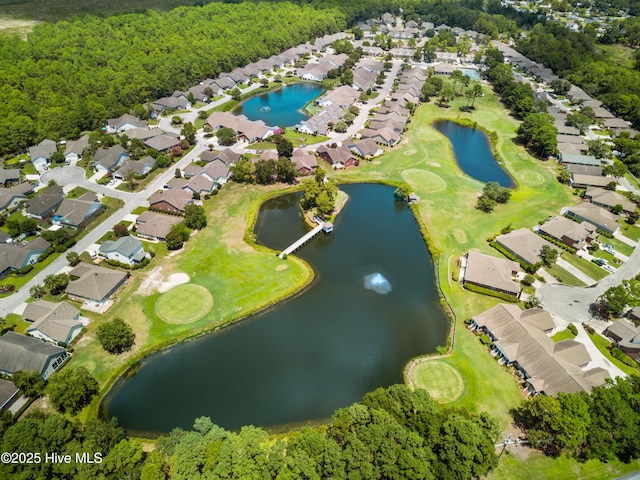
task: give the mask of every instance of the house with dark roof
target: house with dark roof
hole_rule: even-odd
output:
[[[186,205],[193,204],[193,195],[180,188],[173,188],[155,193],[149,198],[150,208],[171,213],[175,213],[183,215]]]
[[[242,154],[234,151],[229,148],[225,148],[220,151],[210,151],[208,150],[203,152],[200,157],[202,161],[211,162],[215,160],[219,160],[223,162],[226,166],[233,166],[242,158]]]
[[[172,215],[165,215],[160,213],[149,211],[145,211],[136,218],[136,235],[145,238],[158,241],[165,241],[167,235],[170,231],[172,226],[177,223],[179,223],[184,220],[180,217]]]
[[[0,379],[0,410],[8,410],[19,397],[20,390],[11,382],[7,380]]]
[[[470,251],[466,256],[463,277],[463,284],[470,284],[516,297],[519,297],[521,290],[520,284],[514,280],[515,276],[519,270],[519,264],[513,261],[486,255],[476,252]]]
[[[93,302],[99,304],[104,304],[126,281],[128,277],[128,273],[95,265],[82,262],[72,269],[69,273],[70,281],[65,291],[71,299],[83,302]]]
[[[327,162],[335,169],[348,168],[357,165],[357,159],[348,147],[344,146],[334,148],[330,148],[325,145],[321,145],[317,150],[318,155]]]
[[[113,172],[126,160],[130,158],[129,154],[121,145],[117,144],[107,149],[101,148],[97,150],[94,156],[94,168],[98,171],[106,171]]]
[[[306,175],[312,173],[316,171],[318,166],[317,159],[312,153],[299,148],[294,150],[292,154],[291,161],[295,163],[295,167],[298,174],[302,175]]]
[[[119,238],[114,241],[106,241],[101,244],[99,250],[99,254],[109,260],[112,260],[129,265],[133,265],[138,263],[151,256],[146,252],[145,252],[141,241],[133,236],[128,235]]]
[[[170,111],[175,110],[185,110],[191,108],[192,105],[184,95],[182,95],[177,97],[171,96],[161,98],[153,102],[152,103],[153,108],[158,112]]]
[[[34,218],[39,220],[43,220],[49,217],[58,207],[64,199],[64,193],[62,187],[55,184],[44,189],[35,197],[28,200],[25,204],[25,215],[30,218]]]
[[[622,212],[627,213],[634,212],[637,208],[635,203],[630,201],[624,196],[614,191],[596,187],[588,187],[585,193],[584,199],[590,201],[592,204],[611,210],[618,205],[622,206]]]
[[[25,182],[6,188],[0,188],[0,213],[11,210],[27,199],[29,194],[33,193],[33,187],[30,182]]]
[[[53,216],[53,224],[57,225],[68,226],[77,229],[83,228],[86,224],[102,212],[104,205],[98,201],[96,195],[90,191],[78,198],[65,198],[60,204]]]
[[[27,333],[32,336],[52,343],[68,345],[80,332],[82,325],[79,320],[81,316],[80,310],[66,302],[55,303],[42,300],[38,300],[28,303],[22,315],[23,319],[32,323],[27,329]]]
[[[33,337],[19,334],[12,331],[7,331],[0,339],[0,372],[10,376],[17,371],[38,372],[43,380],[47,380],[53,372],[59,368],[69,355],[67,351],[63,348]]]
[[[570,247],[574,248],[577,250],[584,247],[597,238],[597,230],[595,226],[590,223],[585,221],[577,222],[563,216],[556,216],[539,227],[540,233],[551,237]]]
[[[0,184],[4,187],[10,186],[10,185],[19,181],[21,174],[21,169],[10,169],[0,168]]]
[[[179,145],[180,145],[180,138],[176,134],[170,133],[164,133],[152,137],[143,141],[144,144],[151,148],[160,152],[165,152]]]
[[[500,235],[495,238],[495,242],[526,264],[535,265],[541,262],[540,255],[544,246],[551,248],[557,251],[557,247],[541,237],[535,234],[530,230],[526,228],[522,228],[506,234]]]
[[[36,237],[34,240],[26,244],[14,243],[0,243],[0,277],[12,271],[19,271],[30,265],[34,265],[42,254],[51,247],[50,243],[41,237]]]

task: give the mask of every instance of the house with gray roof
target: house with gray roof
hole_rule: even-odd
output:
[[[109,260],[112,260],[129,265],[133,265],[138,263],[151,256],[146,252],[145,252],[141,241],[133,236],[128,235],[119,238],[114,241],[106,241],[101,244],[99,250],[99,254]]]
[[[609,210],[613,209],[617,205],[622,206],[622,211],[626,213],[634,212],[637,208],[635,203],[630,201],[624,196],[614,191],[596,187],[588,187],[583,198],[594,204]]]
[[[560,161],[561,164],[566,165],[572,164],[579,165],[583,165],[594,166],[599,167],[601,164],[600,160],[596,159],[595,157],[590,155],[570,154],[561,154]]]
[[[86,224],[102,212],[104,206],[101,202],[97,201],[97,197],[92,192],[88,192],[78,198],[65,198],[60,204],[53,217],[53,223],[56,225],[68,226],[77,229],[83,228]]]
[[[81,316],[80,310],[66,302],[55,303],[42,300],[38,300],[28,303],[22,315],[23,319],[32,323],[27,329],[27,333],[32,336],[52,343],[68,345],[80,332],[82,325],[79,320]]]
[[[526,228],[522,228],[509,233],[500,235],[495,238],[496,243],[501,246],[520,260],[527,264],[534,265],[541,262],[540,255],[543,247],[546,246],[557,251],[558,248]]]
[[[573,188],[605,187],[612,182],[617,183],[614,178],[610,177],[593,175],[588,175],[575,173],[571,173],[569,185]]]
[[[570,247],[577,249],[583,248],[597,238],[597,230],[595,226],[590,223],[585,221],[577,222],[563,216],[556,216],[539,227],[539,232],[555,239]]]
[[[0,188],[0,213],[11,210],[18,206],[22,202],[28,198],[27,195],[33,193],[33,186],[28,182],[24,182],[7,188]]]
[[[383,154],[384,150],[374,141],[371,139],[365,139],[357,142],[354,142],[347,145],[349,149],[357,155],[363,158],[373,158]]]
[[[26,244],[16,243],[0,243],[0,277],[12,271],[19,271],[30,265],[34,265],[42,254],[52,245],[41,237],[36,237],[34,240]]]
[[[546,322],[540,323],[534,319],[538,312],[534,313],[533,319],[516,305],[510,304],[499,304],[473,317],[471,321],[471,329],[484,332],[492,341],[491,349],[493,355],[497,356],[500,364],[514,366],[524,380],[525,387],[523,391],[527,396],[541,394],[555,396],[562,392],[570,393],[589,392],[596,386],[602,385],[609,376],[605,369],[598,367],[586,370],[591,359],[584,345],[573,340],[565,340],[557,343],[547,336],[544,329]]]
[[[121,145],[117,144],[107,149],[101,148],[97,150],[94,156],[94,168],[98,171],[106,171],[113,172],[126,160],[130,158],[130,156]]]
[[[54,211],[58,208],[64,199],[64,193],[62,187],[56,185],[52,185],[43,190],[35,197],[28,200],[25,205],[25,215],[30,218],[41,220],[45,219],[52,215]]]
[[[82,262],[72,269],[69,273],[70,281],[65,291],[71,299],[83,302],[93,302],[99,304],[104,304],[126,281],[128,277],[128,273],[123,272],[116,270]]]
[[[175,110],[185,110],[191,108],[191,104],[186,97],[183,95],[178,97],[170,96],[161,98],[151,103],[153,107],[157,112],[163,112],[166,110],[170,111]]]
[[[618,216],[594,204],[586,202],[583,202],[577,205],[563,208],[560,213],[574,219],[585,221],[590,223],[597,227],[597,228],[613,235],[620,230],[620,226],[617,222]]]
[[[156,161],[152,156],[145,156],[144,158],[137,160],[128,159],[124,161],[119,169],[113,173],[113,178],[124,181],[128,178],[128,175],[132,174],[136,176],[143,177],[152,171]]]
[[[160,213],[149,211],[145,211],[136,218],[136,235],[148,239],[160,241],[165,241],[167,235],[170,231],[172,226],[183,221],[182,217],[170,215],[165,215]]]
[[[89,145],[89,135],[85,134],[77,140],[71,141],[66,144],[65,153],[65,163],[68,164],[74,163],[81,159],[84,151]]]
[[[619,319],[609,326],[603,331],[603,334],[615,342],[616,342],[618,347],[626,354],[640,363],[640,329],[626,319]]]
[[[36,168],[45,166],[50,164],[51,157],[57,150],[57,145],[55,141],[47,139],[44,139],[39,143],[35,146],[33,146],[28,149],[30,158],[33,165]]]
[[[59,368],[69,355],[67,351],[63,348],[33,337],[19,334],[12,331],[7,331],[0,339],[0,372],[10,376],[17,371],[38,372],[43,380],[48,379],[53,372]]]
[[[18,399],[20,390],[11,382],[7,380],[0,379],[0,410],[7,410]]]
[[[144,140],[144,144],[151,148],[160,152],[165,152],[174,147],[180,145],[180,138],[176,135],[172,133],[162,133],[151,138]]]
[[[21,169],[10,169],[0,168],[0,184],[4,187],[8,186],[19,181],[21,174]]]
[[[464,267],[463,278],[463,284],[470,284],[516,297],[519,297],[521,290],[521,285],[513,279],[519,270],[519,264],[513,261],[486,255],[477,252],[471,251],[466,255],[466,263]]]
[[[220,151],[212,151],[208,150],[203,152],[200,157],[202,161],[209,162],[216,160],[220,160],[225,164],[229,166],[233,166],[242,158],[242,154],[234,151],[229,148],[225,148]]]
[[[137,117],[130,114],[124,114],[119,117],[107,120],[106,127],[106,133],[118,133],[137,128],[146,127],[148,125],[146,121],[142,120]]]

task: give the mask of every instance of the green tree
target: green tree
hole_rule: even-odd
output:
[[[98,383],[85,367],[82,366],[72,370],[68,368],[56,373],[51,377],[45,390],[48,398],[53,406],[62,413],[69,413],[74,415],[87,405],[99,391],[99,387]]]
[[[323,189],[318,195],[316,199],[316,206],[318,213],[322,215],[326,215],[330,214],[333,210],[334,206],[333,202],[330,198],[328,193]]]
[[[557,178],[560,183],[565,184],[569,184],[571,180],[571,174],[569,170],[565,168],[561,168],[559,171],[558,176]]]
[[[344,133],[346,132],[348,127],[345,121],[340,121],[336,123],[334,127],[334,131],[338,133]]]
[[[484,212],[488,213],[492,211],[495,207],[496,201],[484,194],[482,194],[477,201],[476,208]]]
[[[168,250],[176,250],[181,249],[183,245],[189,238],[191,230],[182,222],[174,224],[171,228],[165,239]]]
[[[536,113],[531,113],[525,117],[523,122],[520,126],[517,131],[518,138],[531,148],[534,153],[541,157],[547,157],[557,153],[557,129],[551,121],[548,115]]]
[[[545,266],[550,266],[554,264],[558,260],[559,254],[558,250],[547,245],[543,245],[540,252],[539,257]]]
[[[345,69],[342,74],[340,79],[342,85],[352,85],[354,80],[353,73],[354,72],[350,69]]]
[[[621,316],[627,307],[640,305],[640,281],[634,279],[629,280],[625,280],[619,285],[611,287],[604,292],[602,296],[597,299],[597,303],[605,315]]]
[[[287,183],[291,183],[295,180],[296,176],[296,172],[295,165],[292,161],[285,157],[280,157],[276,162],[276,169],[277,175],[280,181]]]
[[[229,94],[234,101],[240,101],[241,97],[241,92],[239,88],[236,87],[229,91]]]
[[[273,136],[273,141],[276,145],[277,152],[279,158],[284,157],[290,159],[292,156],[294,148],[292,142],[287,138],[279,134]]]
[[[273,160],[259,160],[255,165],[255,176],[258,183],[263,184],[269,184],[273,183],[277,174],[276,162]]]
[[[103,348],[108,352],[114,354],[119,354],[124,352],[130,350],[134,343],[135,335],[131,327],[123,319],[118,317],[113,320],[101,324],[97,330],[97,338]]]
[[[207,221],[206,214],[202,206],[194,205],[187,205],[185,208],[184,223],[187,227],[191,229],[200,230],[206,227]]]
[[[16,387],[20,390],[22,394],[33,399],[42,395],[44,391],[44,382],[39,372],[17,371],[12,374],[11,380]]]
[[[183,126],[182,130],[181,131],[181,136],[184,136],[185,140],[190,144],[188,145],[194,145],[196,142],[196,130],[194,126],[191,122],[186,122]]]
[[[38,299],[43,297],[47,292],[47,291],[44,286],[40,284],[35,284],[37,285],[33,285],[30,289],[30,294],[34,299]]]
[[[71,251],[67,253],[66,258],[69,263],[71,266],[75,266],[79,264],[80,262],[80,258],[78,253],[76,252]]]
[[[218,138],[219,145],[228,146],[233,145],[237,140],[236,134],[234,130],[228,127],[222,127],[217,130],[216,134]]]
[[[67,286],[69,282],[69,275],[65,273],[59,274],[50,274],[44,278],[44,285],[51,295],[56,295],[62,292]]]
[[[254,169],[253,164],[249,158],[242,157],[236,164],[230,168],[232,175],[233,180],[239,183],[254,183],[254,178],[253,173]]]

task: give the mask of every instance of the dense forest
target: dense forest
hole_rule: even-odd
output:
[[[191,431],[176,429],[169,436],[158,439],[154,452],[144,453],[140,441],[128,438],[115,422],[91,421],[85,425],[77,424],[58,414],[29,416],[14,425],[4,412],[0,419],[1,449],[12,452],[56,452],[71,456],[75,460],[69,464],[37,462],[22,465],[0,464],[0,478],[64,478],[85,479],[110,478],[195,480],[202,478],[213,479],[266,480],[320,479],[324,478],[373,480],[397,478],[431,480],[459,480],[480,477],[498,464],[494,446],[499,434],[497,422],[487,414],[476,415],[440,406],[423,390],[412,391],[402,384],[368,393],[361,402],[336,411],[327,427],[305,428],[274,440],[262,429],[251,426],[244,427],[238,432],[227,431],[215,425],[206,417],[197,418]],[[102,463],[84,464],[75,461],[76,453],[102,453]]]
[[[0,154],[17,151],[48,137],[55,139],[77,137],[81,131],[99,127],[108,118],[117,116],[130,110],[132,106],[170,94],[176,89],[185,89],[203,79],[271,55],[325,34],[343,29],[346,25],[346,17],[335,9],[319,10],[307,6],[301,7],[288,3],[246,3],[231,5],[214,3],[201,7],[181,7],[165,13],[126,14],[104,18],[84,17],[67,22],[37,25],[26,41],[14,36],[0,37],[0,99]]]

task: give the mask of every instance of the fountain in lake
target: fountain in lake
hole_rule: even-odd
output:
[[[392,287],[389,281],[380,273],[374,273],[364,277],[364,288],[371,290],[379,294],[383,295],[388,293],[392,291]]]

